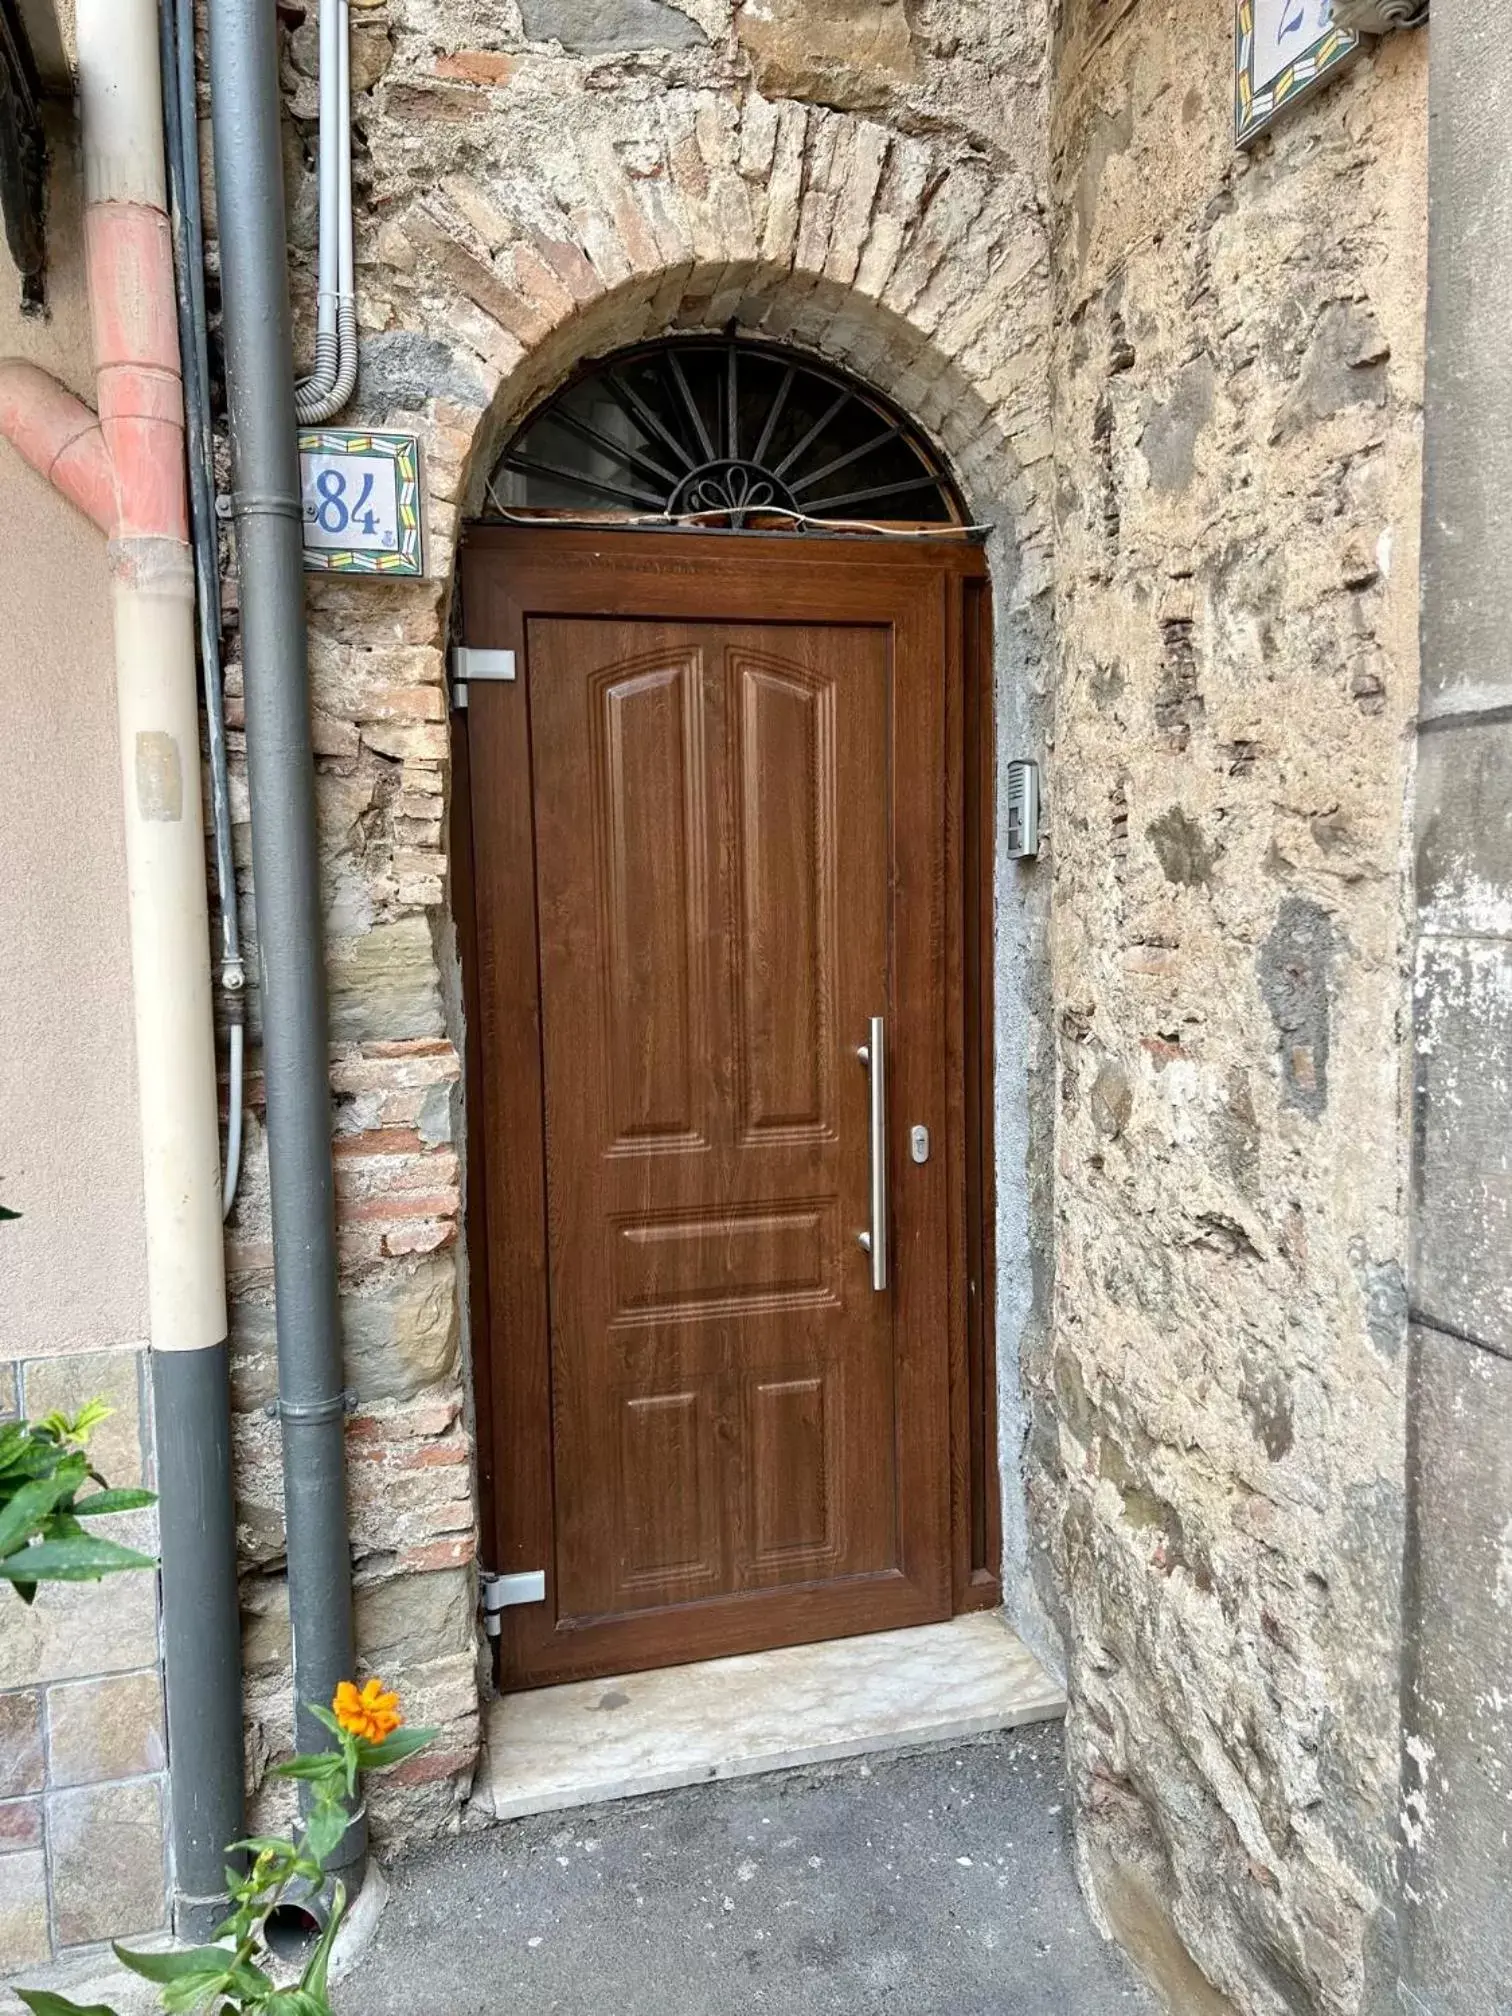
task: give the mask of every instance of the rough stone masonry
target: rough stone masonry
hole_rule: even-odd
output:
[[[1179,2009],[1340,2012],[1387,2006],[1395,1846],[1405,1391],[1404,818],[1416,693],[1417,539],[1425,217],[1425,37],[1391,41],[1245,156],[1231,145],[1227,9],[1143,0],[1068,11],[1056,66],[1053,126],[1056,530],[1053,980],[1060,1060],[1053,1335],[1034,1372],[1041,1397],[1029,1482],[1051,1558],[1071,1669],[1070,1747],[1087,1875],[1111,1922]]]
[[[1083,1872],[1098,1906],[1176,2007],[1263,2016],[1376,2007],[1390,1942],[1403,1450],[1403,818],[1414,693],[1424,131],[1422,38],[1389,42],[1247,155],[1232,150],[1230,11],[1215,1],[1027,0],[353,0],[362,379],[354,418],[420,432],[429,492],[424,583],[311,585],[312,676],[325,870],[360,1650],[445,1737],[376,1796],[379,1838],[412,1838],[453,1825],[479,1741],[472,1446],[458,1259],[464,1121],[445,839],[450,770],[443,665],[455,541],[501,438],[579,360],[668,330],[739,325],[828,354],[894,396],[943,447],[993,541],[1001,721],[1048,773],[1050,844],[1037,870],[999,870],[999,1149],[1005,1525],[1029,1537],[1005,1580],[1027,1632],[1064,1643]],[[255,1124],[232,1240],[251,1768],[258,1783],[291,1726],[277,1454],[265,1168]],[[293,280],[306,350],[313,307],[314,8],[281,2]]]

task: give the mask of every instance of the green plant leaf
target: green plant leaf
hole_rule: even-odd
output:
[[[227,1844],[227,1852],[242,1850],[253,1856],[287,1854],[292,1852],[292,1845],[287,1836],[273,1837],[247,1837]]]
[[[99,1425],[113,1416],[116,1410],[108,1403],[98,1398],[89,1401],[72,1417],[57,1411],[45,1417],[42,1425],[56,1432],[63,1440],[82,1445]]]
[[[266,1973],[249,1960],[243,1960],[232,1970],[228,1989],[244,2002],[259,2008],[263,2006],[264,1999],[273,1993],[276,1985]],[[168,1996],[176,1991],[169,1989]]]
[[[312,1754],[299,1754],[271,1768],[274,1774],[302,1781],[317,1783],[325,1782],[340,1783],[345,1771],[345,1760],[341,1752],[331,1751]]]
[[[355,1795],[358,1766],[358,1739],[342,1725],[331,1709],[312,1702],[305,1705],[309,1714],[331,1732],[337,1739],[338,1749],[333,1752],[321,1752],[303,1761],[317,1765],[322,1760],[335,1760],[349,1797]],[[317,1769],[297,1775],[311,1777],[320,1776]]]
[[[0,1475],[4,1475],[31,1446],[31,1439],[27,1423],[21,1422],[9,1422],[0,1427]]]
[[[59,1445],[52,1439],[42,1434],[29,1424],[22,1423],[22,1439],[11,1451],[6,1460],[5,1473],[7,1479],[42,1477],[52,1474],[59,1460]]]
[[[331,1908],[325,1929],[303,1972],[300,1986],[311,1998],[318,1998],[317,2007],[322,2011],[326,2008],[327,1974],[332,1947],[345,1911],[347,1895],[344,1885],[338,1880],[334,1887]]]
[[[33,1534],[43,1529],[48,1517],[59,1503],[70,1496],[76,1487],[74,1480],[56,1473],[23,1484],[0,1510],[0,1557],[11,1555]]]
[[[358,1760],[362,1769],[368,1771],[389,1769],[431,1744],[440,1732],[434,1728],[399,1728],[377,1745],[360,1739],[357,1744]]]
[[[74,1492],[82,1487],[90,1474],[87,1459],[82,1451],[71,1451],[65,1448],[56,1459],[56,1474],[69,1480]]]
[[[104,2004],[79,2005],[60,1995],[48,1990],[17,1988],[15,1992],[21,2001],[33,2012],[33,2016],[116,2016],[116,2012]]]
[[[303,1831],[303,1847],[321,1866],[343,1839],[351,1824],[351,1817],[336,1801],[318,1804],[307,1817]]]
[[[231,2008],[231,2004],[220,2001],[220,1997],[230,1991],[230,1982],[226,1975],[205,1979],[189,1977],[162,1988],[160,1999],[165,2016],[188,2016],[190,2012],[216,2004],[222,2011]]]
[[[120,1962],[133,1972],[159,1986],[167,1986],[180,1981],[196,1979],[203,1983],[230,1977],[235,1955],[222,1946],[205,1946],[189,1949],[158,1952],[136,1952],[112,1941],[112,1949]]]
[[[70,1537],[54,1541],[42,1541],[0,1560],[0,1577],[19,1583],[45,1579],[67,1581],[94,1580],[107,1573],[133,1569],[150,1569],[157,1565],[154,1558],[105,1539]]]
[[[144,1488],[123,1487],[113,1488],[107,1487],[85,1497],[75,1498],[71,1510],[76,1517],[95,1517],[148,1508],[157,1502],[157,1494]]]
[[[117,1945],[113,1948],[124,1964],[161,1988],[161,2004],[167,2016],[182,2016],[221,1995],[233,1995],[259,2008],[274,1986],[270,1978],[249,1961],[238,1961],[234,1952],[218,1945],[183,1952],[154,1954],[129,1952]]]

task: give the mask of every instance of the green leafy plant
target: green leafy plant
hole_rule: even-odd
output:
[[[0,1578],[9,1582],[25,1603],[33,1601],[38,1582],[95,1580],[108,1573],[156,1566],[152,1557],[88,1531],[82,1521],[151,1506],[155,1494],[144,1489],[112,1489],[89,1462],[86,1446],[91,1433],[113,1410],[94,1400],[72,1417],[55,1412],[39,1422],[19,1421],[0,1425]]]
[[[108,1573],[155,1567],[154,1558],[88,1532],[82,1520],[146,1507],[156,1502],[153,1492],[137,1489],[112,1489],[87,1460],[88,1436],[113,1410],[96,1399],[71,1417],[56,1412],[37,1423],[22,1421],[0,1424],[0,1580],[9,1581],[22,1600],[30,1605],[41,1580],[96,1580]],[[15,1222],[20,1214],[0,1204],[0,1222]]]
[[[325,1885],[325,1865],[350,1826],[359,1774],[390,1769],[434,1741],[435,1730],[403,1728],[396,1696],[371,1679],[362,1690],[343,1681],[329,1709],[313,1706],[310,1711],[334,1734],[337,1746],[320,1753],[296,1756],[274,1770],[310,1787],[309,1808],[296,1837],[254,1837],[230,1845],[248,1857],[245,1873],[226,1870],[232,1912],[215,1933],[216,1943],[183,1951],[137,1952],[115,1945],[121,1964],[158,1987],[164,2016],[185,2016],[204,2011],[219,2016],[331,2016],[327,1985],[331,1951],[347,1904],[344,1886],[338,1881],[332,1890],[326,1922],[295,1983],[279,1983],[269,1969],[268,1920],[283,1902],[320,1896]],[[106,2004],[78,2005],[51,1991],[20,1989],[16,1991],[35,2016],[116,2016]]]

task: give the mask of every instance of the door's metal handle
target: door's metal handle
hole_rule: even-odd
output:
[[[886,1292],[889,1279],[888,1229],[888,1198],[885,1018],[878,1016],[870,1018],[869,1042],[856,1051],[869,1076],[869,1194],[870,1228],[858,1234],[858,1242],[870,1257],[873,1292]]]

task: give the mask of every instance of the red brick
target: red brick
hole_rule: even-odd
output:
[[[447,80],[486,86],[497,86],[508,82],[518,67],[517,59],[501,53],[484,51],[458,51],[440,57],[434,65],[434,75]]]
[[[475,1546],[471,1535],[439,1540],[400,1550],[396,1561],[400,1572],[425,1573],[442,1571],[465,1565],[475,1557]]]
[[[427,1145],[416,1130],[396,1127],[385,1127],[341,1137],[334,1142],[334,1152],[338,1157],[353,1158],[368,1156],[374,1157],[410,1154],[422,1155],[427,1152]]]
[[[432,1783],[444,1778],[472,1771],[475,1767],[478,1753],[476,1748],[462,1750],[448,1750],[432,1749],[419,1752],[386,1775],[391,1782],[408,1785]]]
[[[432,1442],[413,1450],[403,1458],[404,1467],[413,1469],[466,1463],[471,1453],[469,1444],[462,1437],[451,1441]]]
[[[356,1223],[387,1219],[434,1218],[444,1220],[455,1216],[460,1208],[459,1193],[454,1189],[417,1195],[390,1193],[342,1203],[339,1215],[343,1222]]]

